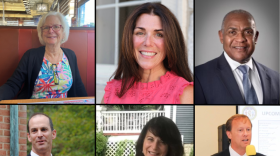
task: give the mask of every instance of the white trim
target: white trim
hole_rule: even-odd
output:
[[[169,105],[164,105],[165,115],[165,117],[170,118],[171,118],[171,106]]]
[[[130,135],[126,136],[111,136],[108,138],[108,142],[117,142],[125,140],[128,140],[137,141],[139,137],[139,135]]]
[[[117,65],[118,63],[119,47],[118,49],[119,45],[119,8],[118,6],[119,0],[114,1],[116,2],[115,13],[115,52],[114,56],[115,56],[114,60],[114,64]]]
[[[172,118],[174,119],[172,119],[176,125],[176,118],[177,106],[175,104],[173,107],[173,117]]]
[[[159,111],[155,110],[151,111],[147,110],[149,111],[144,111],[140,110],[142,111],[104,111],[101,113],[106,114],[112,114],[110,113],[114,114],[118,114],[131,113],[129,114],[134,113],[156,113],[160,114],[161,113],[165,113],[165,111]]]
[[[140,5],[147,2],[161,2],[161,0],[146,0],[144,1],[133,1],[125,2],[117,3],[117,2],[114,4],[113,4],[97,5],[96,8],[96,10],[103,9],[118,7],[124,7],[131,6]]]

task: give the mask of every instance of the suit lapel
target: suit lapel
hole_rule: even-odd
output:
[[[228,148],[225,152],[225,156],[230,156],[230,153]]]
[[[223,83],[225,88],[226,88],[230,95],[232,99],[233,102],[237,104],[245,104],[245,102],[242,96],[239,88],[234,76],[230,67],[223,54],[218,58],[218,62],[217,67],[219,71],[219,75],[220,75],[222,82],[220,83]]]
[[[272,88],[271,85],[271,79],[269,75],[267,74],[265,69],[257,62],[253,59],[253,60],[256,65],[261,81],[263,92],[263,104],[270,103],[270,98],[271,92],[270,88]]]

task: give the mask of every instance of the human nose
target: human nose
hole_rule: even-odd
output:
[[[152,149],[156,150],[157,149],[159,145],[157,141],[154,141],[152,144]]]
[[[247,130],[244,131],[244,136],[247,136],[250,132]]]
[[[236,41],[241,42],[245,42],[246,40],[246,39],[245,35],[241,32],[239,33],[237,33],[236,40]]]
[[[42,137],[43,136],[42,131],[39,130],[38,133],[38,137]]]
[[[53,27],[49,27],[48,33],[49,32],[51,32],[49,33],[54,32],[53,29]]]
[[[145,45],[147,46],[151,46],[153,41],[152,35],[147,34],[146,38],[145,39]]]

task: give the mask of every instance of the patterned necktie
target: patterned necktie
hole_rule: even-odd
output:
[[[237,68],[243,73],[243,78],[242,85],[243,83],[244,94],[245,100],[247,104],[259,104],[257,96],[253,86],[251,83],[250,79],[249,78],[249,67],[246,65],[242,65]]]

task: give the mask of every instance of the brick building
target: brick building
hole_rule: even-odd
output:
[[[10,105],[0,105],[0,156],[10,156]],[[27,115],[26,110],[27,112],[27,106],[25,105],[19,105],[18,108],[18,129],[19,135],[18,133],[19,145],[19,156],[26,156],[27,154]]]

